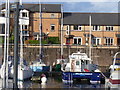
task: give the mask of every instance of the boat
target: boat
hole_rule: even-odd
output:
[[[116,57],[120,52],[117,52],[114,56],[113,64],[109,67],[110,71],[110,76],[107,80],[106,78],[105,87],[108,88],[120,88],[120,64],[115,62],[117,62],[117,60],[120,60],[120,59],[116,58]]]
[[[18,77],[17,75],[18,78],[16,79],[20,80],[24,80],[29,78],[33,76],[33,72],[32,71],[26,62],[27,61],[23,59],[23,44],[22,29],[22,24],[20,24],[20,32],[21,30],[20,37],[20,56],[21,57],[17,58],[18,62],[18,68],[17,66],[18,70],[17,69]],[[8,72],[7,71],[8,75],[7,75],[9,79],[10,78],[14,78],[14,75],[16,75],[14,70],[15,70],[14,66],[15,67],[13,63],[15,60],[14,59],[16,58],[13,58],[17,56],[15,55],[13,56],[8,56],[8,60],[6,59],[8,67],[7,66]],[[4,70],[6,66],[5,62],[4,64],[5,60],[3,63],[3,64],[0,69],[1,72],[0,73],[1,78],[5,79],[3,78],[5,78],[4,73],[5,71]],[[9,40],[7,43],[9,44]],[[17,48],[18,50],[18,47]]]
[[[33,72],[45,72],[50,71],[50,66],[46,66],[46,64],[45,64],[40,60],[36,60],[32,62],[30,66],[30,68],[31,68]]]
[[[40,36],[39,45],[40,46],[39,51],[39,56],[38,60],[36,60],[32,62],[31,63],[30,67],[33,71],[34,72],[45,72],[50,71],[50,66],[48,66],[44,63],[43,62],[44,60],[43,59],[42,46],[42,41],[41,43],[42,39],[42,12],[41,3],[39,0],[39,4],[40,18],[39,31]]]
[[[33,76],[33,72],[28,65],[26,61],[27,60],[23,60],[23,63],[21,67],[20,63],[20,59],[19,57],[18,68],[18,80],[24,80],[32,77]],[[9,56],[8,61],[8,74],[9,76],[7,77],[12,78],[14,77],[14,71],[13,67],[14,65],[13,64],[14,56]],[[4,78],[4,73],[3,75],[4,71],[5,70],[3,70],[5,65],[3,64],[0,69],[0,77],[3,78]]]
[[[70,55],[69,56],[69,62],[66,64],[62,65],[63,67],[62,66],[63,73],[62,78],[63,82],[67,83],[70,82],[68,83],[73,83],[74,78],[75,79],[79,79],[77,78],[82,79],[88,79],[91,81],[89,82],[93,84],[97,83],[100,83],[101,79],[101,73],[99,72],[94,72],[98,69],[98,65],[94,64],[91,64],[92,59],[91,61],[90,57],[89,59],[86,53],[83,53],[78,51],[77,53],[73,53]]]
[[[94,64],[92,64],[93,59],[92,61],[91,56],[91,45],[92,47],[91,42],[91,15],[89,18],[90,27],[89,42],[89,58],[87,54],[80,51],[79,51],[75,53],[71,53],[73,54],[69,55],[68,61],[67,63],[63,63],[61,66],[63,67],[61,67],[62,69],[60,70],[64,71],[62,73],[62,81],[65,83],[73,83],[75,79],[77,80],[81,79],[85,79],[90,80],[88,81],[92,84],[100,83],[101,81],[101,72],[97,72],[99,71],[98,69],[98,65]],[[63,45],[61,41],[61,47],[62,49],[63,47]],[[63,52],[62,53],[61,55],[63,55]],[[63,50],[61,49],[62,52]],[[62,32],[61,33],[62,35]],[[62,41],[62,38],[61,39]]]

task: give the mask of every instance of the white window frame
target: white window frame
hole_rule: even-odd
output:
[[[101,38],[97,37],[96,37],[92,39],[96,40],[95,41],[94,45],[95,44],[96,45],[101,45]],[[99,44],[98,44],[97,40],[99,40]]]
[[[55,24],[51,24],[50,26],[50,30],[53,31],[55,31]],[[52,26],[54,26],[54,30],[52,30]]]
[[[99,25],[93,25],[93,31],[97,31],[101,31],[100,28],[100,26]],[[97,26],[97,30],[96,30],[96,26]]]
[[[112,26],[106,26],[105,30],[108,31],[113,31],[114,29],[114,27]]]
[[[28,17],[28,12],[22,12],[22,17]],[[25,16],[23,16],[23,13],[25,13]]]
[[[82,45],[82,37],[73,37],[73,45],[74,43],[74,39],[77,39],[77,44],[81,45]],[[78,39],[81,39],[81,43],[80,44],[78,43]]]
[[[80,24],[78,27],[79,32],[80,31],[82,31],[82,26]],[[81,29],[79,29],[80,26]]]
[[[70,27],[71,26],[67,25],[66,30],[66,35],[70,35]]]
[[[105,38],[105,45],[114,45],[114,38],[111,37],[107,37]],[[110,42],[111,42],[112,39],[112,43],[108,43],[108,39],[110,39]],[[107,40],[107,41],[106,41]],[[106,43],[107,42],[107,43]]]

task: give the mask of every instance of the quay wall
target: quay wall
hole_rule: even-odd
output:
[[[108,67],[112,64],[114,55],[115,53],[120,51],[120,48],[118,47],[92,47],[92,53],[91,58],[92,56],[93,63],[99,65],[99,67],[100,67],[102,71],[104,71],[108,70]],[[57,59],[61,58],[60,57],[60,55],[61,51],[60,46],[42,46],[43,59],[46,64],[49,65],[53,65],[53,61],[54,62],[56,63]],[[23,50],[24,50],[23,55],[25,60],[29,61],[29,63],[39,58],[39,54],[40,50],[39,51],[40,46],[31,46],[27,45],[29,46],[24,46]],[[88,47],[76,46],[64,46],[63,53],[63,58],[66,58],[64,59],[68,58],[68,56],[74,52],[80,51],[83,52],[87,53],[89,56],[89,49]],[[13,46],[11,46],[9,51],[10,55],[13,55]],[[116,57],[120,57],[120,53],[119,55]]]

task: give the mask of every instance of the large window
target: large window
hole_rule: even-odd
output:
[[[96,45],[100,45],[101,43],[101,38],[99,38],[95,37],[94,39],[93,37],[93,44]]]
[[[51,31],[55,31],[55,24],[51,24]]]
[[[73,40],[74,44],[77,44],[82,45],[82,38],[80,37],[74,37]]]
[[[113,26],[106,26],[106,31],[113,31]]]
[[[105,45],[113,45],[113,38],[105,38]]]
[[[93,26],[93,31],[100,31],[100,26],[96,25]]]

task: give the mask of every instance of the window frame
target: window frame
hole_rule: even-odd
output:
[[[101,28],[100,27],[102,26],[96,25],[91,26],[93,27],[92,31],[102,31],[100,30]],[[96,30],[96,28],[97,28],[97,29]]]
[[[105,38],[105,45],[114,45],[114,38],[111,37],[107,37]],[[113,40],[111,41],[111,40]],[[110,43],[109,42],[110,41]],[[111,43],[111,42],[113,42]]]
[[[77,39],[77,44],[76,45],[82,45],[82,37],[73,37],[73,43],[74,45],[75,43],[74,44],[75,40],[74,39]],[[81,43],[79,44],[79,39],[81,39]]]
[[[95,39],[95,43],[93,42],[93,44],[98,45],[101,45],[101,38],[97,37],[94,37],[93,40],[94,41]],[[98,43],[97,39],[98,41],[99,39],[99,44]]]
[[[113,31],[114,29],[114,27],[112,26],[106,26],[105,31]]]
[[[51,24],[50,26],[50,30],[53,31],[55,31],[55,24]],[[54,26],[54,29],[51,28]]]

